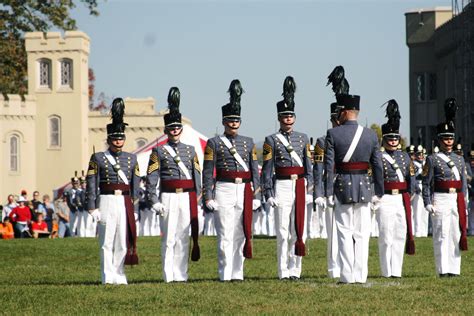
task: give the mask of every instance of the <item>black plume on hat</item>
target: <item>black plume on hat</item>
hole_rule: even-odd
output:
[[[228,91],[227,91],[230,95],[230,102],[222,107],[222,115],[223,119],[233,119],[240,120],[241,106],[240,104],[241,100],[241,96],[244,91],[240,82],[237,78],[231,81]]]
[[[388,119],[387,123],[382,125],[382,135],[385,136],[400,136],[399,132],[400,120],[401,116],[399,111],[399,107],[397,103],[394,99],[392,99],[387,102],[386,113],[385,117],[389,118]]]
[[[445,117],[445,122],[437,125],[437,130],[438,136],[454,136],[455,132],[455,118],[458,107],[455,98],[447,98],[444,105]]]
[[[344,66],[336,66],[333,70],[329,75],[328,77],[328,81],[326,85],[332,84],[332,89],[336,96],[342,94],[349,94],[349,89],[350,87],[348,82],[345,77],[345,71],[343,67]]]
[[[177,87],[173,87],[169,89],[168,100],[167,98],[168,103],[169,113],[165,114],[164,117],[165,125],[166,127],[174,125],[181,125],[181,113],[179,112],[180,98],[180,92],[178,88]]]
[[[112,123],[107,125],[107,131],[108,137],[121,139],[125,138],[125,128],[128,124],[124,123],[123,119],[125,106],[124,102],[122,98],[115,98],[112,103],[111,111],[111,115]]]
[[[278,102],[277,105],[277,110],[278,114],[294,114],[294,106],[295,108],[294,96],[296,89],[296,84],[293,77],[291,76],[287,76],[284,81],[283,86],[283,91],[282,95],[284,99]]]

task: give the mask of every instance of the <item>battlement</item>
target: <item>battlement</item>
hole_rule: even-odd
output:
[[[36,97],[32,95],[25,95],[23,101],[21,96],[17,95],[9,94],[7,95],[8,99],[4,98],[3,94],[0,94],[0,116],[29,116],[31,117],[36,116]]]
[[[49,32],[45,33],[41,32],[29,32],[25,34],[25,46],[27,52],[39,52],[70,51],[81,51],[89,56],[90,48],[90,39],[88,35],[81,31],[66,31],[63,38],[59,32]]]

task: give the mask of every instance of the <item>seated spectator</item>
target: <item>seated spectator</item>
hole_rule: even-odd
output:
[[[48,237],[50,234],[46,222],[43,221],[43,214],[38,212],[37,217],[37,221],[32,223],[31,226],[32,234],[35,239],[39,238],[40,237]]]
[[[13,209],[18,206],[13,195],[11,194],[9,194],[7,199],[7,203],[3,208],[2,214],[2,218],[8,217]]]
[[[31,212],[29,207],[25,206],[26,200],[21,196],[17,201],[19,205],[15,208],[11,212],[9,217],[12,222],[13,226],[14,226],[15,238],[20,238],[31,237],[29,230],[29,225],[31,221]]]
[[[13,239],[14,237],[14,233],[13,226],[10,221],[10,219],[9,217],[5,217],[3,222],[4,223],[0,224],[0,232],[2,239]]]
[[[38,191],[34,191],[33,196],[33,200],[32,198],[31,202],[33,209],[34,213],[35,212],[38,210],[38,206],[41,204],[41,200],[40,202],[39,197],[40,195]]]
[[[59,236],[58,231],[59,233],[59,228],[58,221],[57,219],[53,219],[52,224],[52,228],[50,238],[53,239],[58,238]]]

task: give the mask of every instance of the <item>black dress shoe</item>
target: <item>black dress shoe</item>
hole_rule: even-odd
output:
[[[459,275],[458,274],[448,273],[448,276],[451,277],[458,277]]]
[[[440,274],[439,277],[442,278],[449,277],[449,274],[447,273],[443,273],[445,274]]]
[[[289,277],[283,277],[279,280],[284,281],[288,281],[289,279]]]
[[[296,281],[300,279],[299,277],[295,276],[290,276],[290,278],[292,281]]]

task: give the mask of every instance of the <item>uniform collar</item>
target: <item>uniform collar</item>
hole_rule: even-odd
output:
[[[122,156],[120,155],[124,152],[123,151],[119,151],[115,152],[110,149],[108,150],[112,156],[117,157]]]
[[[358,124],[357,120],[349,120],[343,123],[345,124],[342,125],[358,125]]]
[[[230,140],[235,139],[238,137],[238,133],[237,135],[229,135],[224,133],[224,136]]]
[[[294,132],[294,130],[292,130],[288,132],[282,131],[280,128],[279,133],[280,133],[285,136],[289,136],[293,134]]]
[[[170,140],[168,140],[168,144],[172,147],[176,147],[178,146],[180,142],[178,141],[174,142]]]

